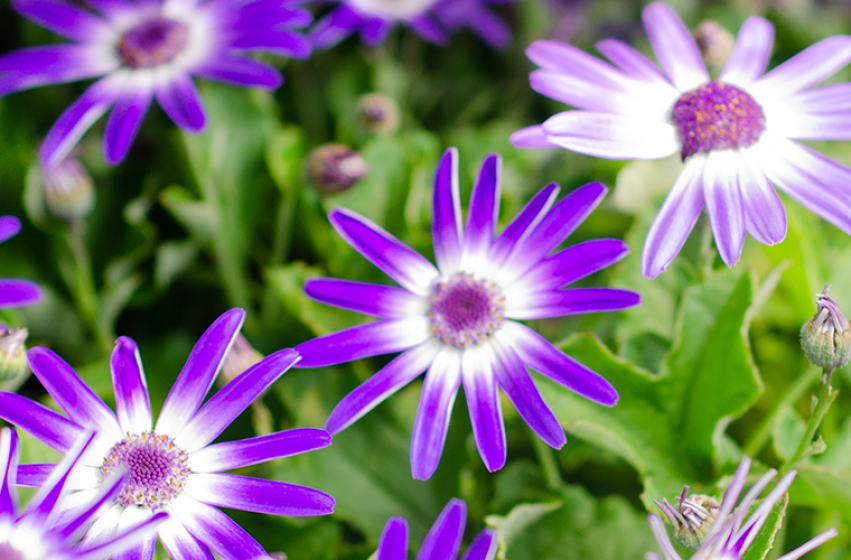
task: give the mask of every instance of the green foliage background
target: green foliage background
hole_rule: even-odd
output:
[[[513,47],[495,54],[467,32],[457,35],[448,49],[428,45],[406,30],[397,30],[383,46],[369,50],[353,39],[302,62],[271,59],[282,68],[287,83],[273,94],[204,83],[200,86],[208,111],[208,131],[196,137],[179,132],[157,108],[148,117],[126,163],[107,169],[100,155],[101,123],[85,136],[79,154],[96,181],[97,203],[88,218],[70,226],[44,215],[34,163],[36,146],[58,114],[83,90],[84,84],[44,88],[0,98],[0,213],[19,215],[25,223],[23,234],[0,247],[0,275],[36,279],[48,293],[43,304],[0,314],[2,321],[30,329],[30,345],[48,345],[69,361],[106,401],[112,402],[108,358],[115,335],[128,335],[139,343],[156,412],[199,334],[230,306],[248,310],[244,334],[263,354],[363,321],[363,317],[310,302],[300,288],[306,278],[325,275],[368,281],[390,282],[336,236],[324,216],[338,204],[362,213],[430,257],[430,181],[439,154],[449,145],[460,148],[462,197],[466,200],[479,165],[488,152],[504,156],[502,223],[541,187],[556,180],[565,193],[593,179],[605,182],[613,192],[567,243],[602,237],[625,238],[633,251],[625,261],[581,283],[637,289],[644,305],[628,311],[532,322],[533,327],[616,385],[622,399],[613,410],[589,402],[538,375],[536,381],[570,437],[560,452],[543,446],[505,401],[509,456],[505,469],[489,475],[477,454],[462,394],[457,401],[441,466],[427,483],[410,477],[409,445],[421,385],[417,381],[335,438],[331,448],[243,470],[248,474],[309,485],[336,497],[336,514],[325,518],[283,518],[231,512],[270,551],[285,551],[292,560],[363,560],[372,555],[386,518],[398,514],[410,520],[414,550],[447,500],[456,495],[469,503],[468,539],[487,524],[500,529],[501,555],[512,560],[636,560],[656,547],[644,518],[656,499],[675,497],[686,483],[701,493],[720,493],[744,453],[755,458],[754,476],[791,458],[802,437],[820,372],[808,365],[798,345],[798,331],[814,312],[814,295],[827,282],[841,306],[851,311],[851,238],[784,197],[790,228],[784,243],[768,248],[748,239],[740,265],[729,271],[715,254],[705,218],[700,221],[679,258],[654,282],[640,276],[640,254],[646,232],[681,164],[676,160],[625,163],[591,158],[558,150],[515,150],[507,140],[511,131],[543,120],[563,107],[530,90],[524,49],[532,40],[568,30],[572,42],[588,50],[601,38],[618,35],[648,50],[639,22],[641,4],[635,2],[562,0],[557,10],[543,0],[524,0],[500,9],[515,31]],[[770,559],[834,525],[841,535],[808,557],[821,560],[847,558],[851,549],[851,377],[842,369],[833,379],[841,394],[818,430],[828,449],[802,461]],[[221,437],[228,440],[297,426],[322,426],[334,404],[388,360],[382,357],[329,368],[290,371]],[[851,9],[840,3],[677,0],[674,5],[690,26],[711,17],[734,33],[749,14],[765,14],[778,28],[772,66],[827,35],[851,32]],[[307,184],[305,160],[312,148],[334,140],[360,149],[372,171],[350,192],[322,198]],[[371,134],[356,119],[358,97],[378,91],[395,99],[401,107],[402,129],[385,137]],[[6,2],[0,4],[0,52],[57,39],[15,15]],[[851,145],[825,142],[815,147],[841,162],[851,164]],[[25,437],[24,462],[51,460],[51,451]],[[19,391],[52,405],[37,381],[29,379]]]

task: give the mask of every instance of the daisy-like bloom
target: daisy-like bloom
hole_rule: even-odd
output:
[[[459,552],[466,525],[466,505],[464,501],[454,498],[446,505],[430,530],[417,556],[417,560],[455,560]],[[406,560],[408,549],[408,525],[406,520],[400,517],[391,517],[386,524],[379,542],[375,560]],[[496,555],[498,542],[496,532],[487,527],[474,539],[461,560],[493,560]]]
[[[318,367],[391,352],[405,351],[340,402],[329,417],[325,428],[333,434],[342,430],[428,369],[413,433],[411,458],[413,477],[425,480],[433,474],[441,455],[456,394],[463,381],[476,443],[489,471],[500,469],[506,461],[506,441],[497,387],[501,387],[525,421],[548,445],[559,449],[566,441],[563,429],[540,395],[526,365],[594,401],[610,407],[617,401],[617,392],[603,377],[569,357],[519,320],[550,318],[577,313],[619,310],[639,304],[639,295],[631,291],[603,288],[559,289],[623,258],[629,250],[621,240],[603,239],[578,244],[549,255],[588,216],[605,195],[606,189],[601,183],[586,184],[554,204],[560,188],[554,183],[541,190],[499,236],[494,237],[499,213],[501,159],[493,154],[484,161],[472,194],[466,227],[463,228],[458,186],[457,151],[451,148],[443,155],[434,179],[432,236],[438,268],[365,217],[337,208],[328,216],[332,224],[348,243],[403,287],[399,288],[335,279],[313,279],[305,283],[305,293],[318,301],[375,316],[382,320],[310,340],[296,347],[303,358],[298,367]]]
[[[321,515],[333,512],[334,499],[318,490],[221,472],[328,446],[331,438],[323,429],[300,428],[253,438],[210,445],[260,394],[298,360],[298,353],[288,349],[274,353],[232,380],[208,401],[204,401],[241,326],[245,313],[237,308],[222,315],[198,341],[166,400],[155,426],[153,422],[147,387],[137,346],[130,338],[118,338],[111,362],[117,416],[62,359],[46,348],[36,347],[27,352],[31,369],[66,414],[67,418],[38,403],[12,393],[0,393],[0,417],[24,429],[60,453],[66,454],[84,429],[93,430],[97,436],[80,461],[86,467],[68,480],[74,492],[67,497],[70,506],[90,501],[101,489],[112,472],[128,472],[111,505],[90,527],[82,543],[99,542],[130,524],[149,519],[162,511],[171,515],[158,529],[159,538],[174,560],[212,558],[211,551],[226,560],[247,560],[268,555],[258,542],[215,506],[278,515]],[[20,465],[17,483],[39,487],[55,465]],[[125,560],[151,560],[157,539],[154,534],[116,559]]]
[[[511,3],[515,0],[341,0],[339,4],[310,31],[310,40],[317,49],[328,49],[358,31],[362,41],[369,46],[375,46],[383,42],[397,22],[402,23],[426,40],[439,45],[446,45],[450,34],[466,27],[470,29],[492,48],[500,50],[507,48],[511,40],[511,33],[507,24],[488,8],[489,4]]]
[[[541,125],[514,132],[512,142],[519,147],[559,147],[599,157],[617,159],[654,159],[679,154],[686,163],[649,231],[642,256],[643,275],[654,279],[676,257],[705,205],[720,255],[729,267],[739,260],[746,232],[760,242],[771,245],[784,240],[787,227],[785,210],[773,185],[846,232],[851,233],[851,170],[792,140],[851,140],[850,83],[814,88],[851,61],[851,36],[833,36],[818,43],[766,73],[774,38],[774,28],[765,18],[751,17],[744,22],[732,52],[717,80],[710,79],[697,44],[683,22],[668,5],[656,2],[643,9],[643,23],[661,69],[633,47],[611,38],[596,45],[611,65],[567,44],[537,40],[526,52],[540,68],[529,76],[534,90],[580,109],[557,114]]]
[[[160,512],[132,527],[125,527],[107,541],[80,546],[79,539],[86,526],[109,502],[123,481],[124,473],[116,473],[106,479],[97,495],[78,509],[63,516],[63,500],[68,494],[68,481],[80,467],[81,458],[95,437],[91,432],[84,433],[70,448],[66,456],[46,480],[22,512],[18,513],[18,502],[16,488],[16,475],[20,452],[20,446],[17,433],[9,428],[1,428],[0,433],[0,558],[7,560],[105,560],[128,549],[141,540],[156,532],[156,526],[167,518],[167,513]]]
[[[43,294],[38,286],[32,282],[20,279],[0,279],[0,309],[23,307],[34,304],[41,300]],[[19,233],[21,229],[21,222],[17,217],[8,215],[0,217],[0,244]]]
[[[759,479],[740,502],[735,505],[745,484],[751,462],[746,456],[741,462],[717,511],[714,521],[697,549],[690,560],[741,560],[753,542],[775,505],[781,500],[793,481],[796,474],[794,470],[783,477],[746,520],[746,516],[757,498],[778,473],[772,468]],[[665,560],[682,560],[670,541],[661,517],[654,513],[649,513],[648,520]],[[782,556],[776,560],[796,560],[838,534],[835,529],[830,529],[812,539],[793,551]],[[676,516],[667,508],[662,508],[675,526],[679,523]],[[645,556],[645,560],[663,560],[660,556],[649,551]]]
[[[245,56],[253,50],[299,58],[309,57],[310,47],[308,40],[289,29],[310,24],[312,17],[308,11],[294,5],[297,0],[154,0],[139,2],[128,0],[86,0],[94,12],[81,5],[61,0],[13,0],[12,7],[22,15],[74,43],[21,49],[0,57],[0,95],[49,84],[70,82],[103,76],[61,115],[48,134],[40,149],[42,163],[48,167],[59,163],[90,126],[111,108],[104,135],[104,159],[113,165],[124,159],[154,98],[173,121],[184,130],[198,133],[205,127],[205,111],[192,76],[248,87],[277,88],[283,79],[274,66]]]

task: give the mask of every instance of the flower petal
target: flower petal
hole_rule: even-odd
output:
[[[746,221],[747,231],[759,242],[767,245],[771,245],[781,242],[785,237],[787,229],[787,220],[784,206],[773,186],[768,181],[763,171],[756,167],[745,152],[743,159],[743,164],[740,168],[739,182]]]
[[[439,274],[431,263],[377,225],[357,214],[344,209],[336,208],[328,216],[330,222],[338,232],[352,247],[403,287],[414,293],[423,296],[429,295],[431,283]]]
[[[113,560],[153,560],[156,547],[157,534],[154,530],[150,535],[142,539],[136,539],[134,543],[113,555]],[[117,532],[119,534],[126,532],[152,518],[154,513],[151,510],[143,508],[129,507],[124,510],[119,519]]]
[[[362,24],[363,18],[356,12],[344,4],[341,4],[326,16],[317,22],[315,26],[309,31],[309,39],[315,48],[323,50],[332,47],[350,35]]]
[[[188,477],[185,491],[187,495],[205,504],[228,508],[274,515],[303,516],[325,515],[333,512],[335,501],[331,496],[314,489],[280,482],[235,475],[214,473],[210,474],[193,474]]]
[[[491,154],[484,160],[471,195],[466,226],[463,237],[463,259],[465,271],[476,267],[480,260],[485,259],[491,243],[495,236],[496,223],[498,219],[499,207],[502,160],[498,154]]]
[[[547,139],[542,125],[535,125],[518,130],[511,134],[510,141],[515,148],[559,148],[559,145]]]
[[[336,434],[349,426],[429,368],[441,347],[439,343],[430,340],[405,352],[398,356],[341,400],[335,407],[326,422],[326,429],[332,434]]]
[[[116,63],[108,59],[101,59],[93,55],[91,49],[85,46],[61,44],[20,49],[0,56],[0,96],[10,93],[50,84],[66,83],[101,76],[116,69]]]
[[[255,87],[272,90],[278,88],[284,80],[276,68],[269,64],[261,61],[240,57],[217,57],[205,62],[200,66],[192,70],[193,74],[206,79],[222,82],[244,87]]]
[[[647,235],[642,256],[642,272],[645,277],[653,279],[666,269],[680,251],[702,210],[704,205],[703,182],[703,173],[707,158],[701,153],[690,158],[665,200]]]
[[[305,293],[311,298],[326,304],[381,318],[396,319],[401,319],[414,314],[421,314],[425,312],[425,303],[422,297],[413,294],[401,288],[354,281],[330,278],[319,278],[305,280],[304,287]]]
[[[220,443],[209,446],[189,454],[188,467],[196,473],[220,472],[244,467],[280,458],[299,454],[329,446],[331,442],[331,435],[324,430],[313,428],[296,428],[247,439]]]
[[[851,36],[843,35],[837,35],[825,39],[809,47],[767,73],[754,85],[755,91],[773,97],[795,93],[817,84],[832,76],[851,61]]]
[[[460,263],[462,251],[462,218],[458,180],[458,150],[450,147],[443,155],[435,172],[433,187],[433,205],[432,236],[434,247],[435,259],[442,274],[448,276],[456,272]]]
[[[61,516],[52,532],[61,540],[70,540],[75,543],[80,539],[99,513],[103,512],[113,500],[115,494],[124,482],[125,474],[118,472],[113,472],[103,478],[96,489],[77,492],[65,496],[62,505],[64,511],[74,511],[65,524]],[[81,502],[80,506],[70,509],[70,496],[76,498],[79,494],[86,495],[86,500]],[[40,486],[47,483],[46,477]]]
[[[826,113],[831,114],[847,111],[851,108],[851,83],[838,83],[800,92],[786,98],[784,103],[794,107],[803,114],[811,113],[822,114]]]
[[[498,547],[499,542],[497,536],[496,531],[490,528],[486,528],[478,534],[465,553],[461,560],[494,560]]]
[[[642,20],[652,48],[661,65],[676,86],[681,91],[687,91],[695,88],[701,84],[709,81],[709,77],[699,49],[691,33],[682,20],[672,8],[663,2],[654,2],[643,9]]]
[[[819,547],[826,542],[838,535],[837,529],[832,528],[818,535],[792,551],[778,558],[777,560],[797,560],[809,552]]]
[[[23,307],[38,303],[43,297],[42,291],[38,285],[30,281],[18,279],[0,279],[0,309]]]
[[[509,288],[503,287],[506,299],[510,300],[512,291],[516,289],[526,291],[556,289],[588,276],[621,260],[629,253],[629,247],[620,239],[596,239],[574,245],[544,259],[528,271]]]
[[[670,541],[664,523],[659,515],[651,512],[648,516],[648,522],[651,526],[651,530],[660,548],[665,556],[665,560],[682,560],[676,551]],[[719,526],[723,524],[718,523]]]
[[[117,441],[122,439],[123,433],[113,412],[85,383],[67,363],[49,349],[42,347],[34,347],[27,352],[27,359],[34,374],[67,415],[86,427],[96,431],[100,437]]]
[[[377,46],[385,40],[394,26],[394,21],[390,21],[377,18],[373,18],[366,21],[360,29],[360,36],[362,41],[368,46]]]
[[[444,560],[457,558],[466,524],[466,504],[461,499],[453,498],[447,503],[427,535],[416,560]]]
[[[625,42],[615,39],[606,39],[595,44],[596,49],[624,72],[635,79],[654,84],[672,86],[671,82],[667,78],[652,61],[639,51]]]
[[[180,495],[172,502],[171,511],[174,515],[193,536],[225,560],[254,560],[261,557],[265,558],[269,555],[256,540],[225,514],[214,507],[198,501],[186,495]]]
[[[149,108],[153,97],[153,90],[147,84],[126,91],[119,97],[107,121],[104,136],[104,158],[107,164],[115,165],[121,162],[126,156],[141,127],[141,123]]]
[[[478,450],[489,473],[500,469],[504,466],[507,455],[506,437],[496,380],[491,365],[493,359],[488,345],[482,345],[464,350],[462,357],[461,373],[473,431]]]
[[[400,517],[391,517],[387,522],[383,530],[376,552],[377,556],[376,560],[404,560],[407,558],[408,530],[408,524],[406,520]]]
[[[722,81],[741,86],[747,86],[761,77],[766,70],[774,43],[774,28],[772,24],[762,17],[752,16],[745,21],[739,31],[734,48],[724,67],[719,79]]]
[[[443,351],[436,355],[426,375],[412,437],[411,460],[413,478],[426,481],[436,470],[444,446],[452,408],[461,380],[461,367],[460,352],[453,348],[445,347]]]
[[[240,34],[229,41],[229,47],[233,49],[256,51],[275,54],[297,59],[307,59],[311,53],[311,45],[308,39],[297,33],[284,29],[278,28],[274,29],[261,27],[252,29],[250,33]]]
[[[302,356],[302,361],[298,364],[298,368],[319,367],[346,362],[361,358],[401,351],[417,345],[430,338],[429,323],[425,316],[402,319],[386,319],[354,327],[306,341],[294,349]]]
[[[159,538],[169,554],[171,558],[182,560],[215,560],[209,549],[202,543],[188,532],[184,526],[179,522],[171,521],[173,522],[164,523],[159,526],[158,531]]]
[[[566,289],[541,291],[524,294],[520,301],[506,301],[505,317],[519,320],[542,319],[574,314],[621,310],[636,306],[640,303],[640,295],[633,291],[611,288],[570,288]]]
[[[21,230],[22,225],[20,221],[17,217],[10,215],[3,216],[0,216],[0,243],[5,241],[18,234]]]
[[[155,91],[157,101],[166,113],[180,128],[193,132],[200,132],[205,128],[206,118],[203,102],[197,89],[191,77],[184,73],[178,73],[169,80],[159,84]]]
[[[0,476],[3,476],[0,480],[0,522],[9,523],[16,518],[18,505],[17,482],[17,473],[20,454],[20,445],[18,433],[10,428],[1,428],[0,433]]]
[[[268,356],[231,381],[200,408],[187,425],[175,439],[175,444],[190,453],[204,447],[217,437],[253,402],[275,381],[300,359],[299,353],[291,349],[284,349]]]
[[[109,32],[109,26],[105,21],[89,12],[62,1],[50,0],[13,0],[12,6],[15,11],[42,27],[47,29],[67,39],[83,42],[91,41],[93,36]]]
[[[582,81],[615,90],[628,91],[633,81],[603,61],[574,46],[551,40],[539,40],[533,42],[526,50],[526,54],[532,61],[543,69],[565,75],[574,77]]]
[[[218,318],[199,339],[171,390],[163,406],[156,425],[155,431],[161,434],[169,434],[173,437],[179,434],[194,415],[212,386],[225,358],[241,328],[245,315],[243,309],[232,309]]]
[[[116,410],[120,427],[124,433],[139,434],[146,431],[150,431],[152,427],[152,416],[147,383],[140,357],[138,348],[132,339],[125,337],[119,337],[116,341],[116,345],[110,362],[116,402]]]
[[[745,218],[738,180],[738,172],[742,163],[741,157],[733,150],[717,150],[709,153],[704,173],[704,198],[714,237],[722,260],[730,267],[736,264],[740,258],[746,231]]]
[[[67,453],[84,430],[81,426],[58,414],[45,406],[19,395],[12,393],[0,392],[0,418],[30,434],[53,449],[63,454]]]
[[[501,266],[517,244],[526,239],[535,229],[550,209],[558,196],[560,189],[556,183],[551,183],[539,191],[524,207],[521,211],[509,224],[491,245],[488,255],[488,261],[492,262],[494,268]]]

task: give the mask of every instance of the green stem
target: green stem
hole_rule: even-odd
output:
[[[86,240],[85,224],[78,220],[71,224],[65,232],[65,240],[72,255],[73,269],[73,277],[69,285],[76,307],[92,331],[102,352],[108,355],[112,350],[114,336],[104,326],[100,320],[99,299],[92,270],[92,262],[90,257]]]
[[[292,188],[283,193],[280,202],[276,220],[272,251],[268,267],[273,268],[279,266],[286,262],[289,256],[292,237],[292,226],[295,220],[295,216],[301,192],[299,185],[293,184]],[[274,311],[277,299],[271,286],[267,286],[264,298],[262,310],[264,323],[268,325]]]
[[[792,468],[802,459],[810,455],[813,451],[812,445],[815,434],[825,415],[838,394],[838,390],[833,390],[831,383],[833,371],[825,369],[822,379],[822,389],[815,408],[807,426],[805,434],[798,448],[793,456],[783,464],[779,473],[784,474]]]
[[[543,473],[549,487],[554,490],[562,488],[564,484],[559,467],[555,458],[553,449],[550,447],[533,432],[532,439],[535,450],[540,462]]]

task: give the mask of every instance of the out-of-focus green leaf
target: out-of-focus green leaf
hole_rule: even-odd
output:
[[[773,507],[766,520],[756,537],[743,556],[741,560],[764,560],[772,549],[774,545],[774,542],[786,516],[786,510],[789,500],[788,492]]]
[[[189,191],[183,187],[175,185],[164,190],[160,195],[160,202],[172,215],[199,243],[210,244],[214,241],[219,221],[214,208],[199,200]]]
[[[303,131],[297,127],[290,126],[273,131],[265,149],[265,160],[271,176],[276,185],[282,194],[291,194],[295,185],[300,184],[302,180],[303,166],[307,154]]]
[[[513,508],[507,516],[490,515],[485,518],[487,524],[497,530],[499,539],[499,558],[505,558],[507,551],[516,538],[520,535],[531,525],[536,523],[543,517],[552,512],[562,508],[564,504],[559,501],[536,504],[521,504]]]
[[[784,460],[788,460],[794,455],[798,447],[806,432],[806,424],[789,405],[781,405],[776,421],[772,430],[772,436],[774,451]]]
[[[197,243],[191,239],[164,242],[157,247],[154,268],[154,278],[157,288],[161,290],[165,289],[196,260],[199,250]]]

